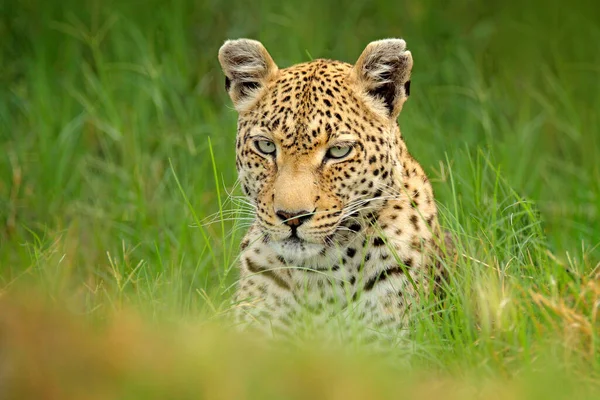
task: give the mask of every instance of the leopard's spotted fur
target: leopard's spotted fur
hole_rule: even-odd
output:
[[[412,56],[401,39],[387,39],[370,43],[355,64],[323,59],[279,69],[261,43],[253,40],[241,39],[226,42],[219,51],[219,59],[226,77],[226,88],[239,114],[237,138],[237,167],[243,191],[255,206],[256,219],[242,242],[241,271],[236,306],[239,321],[272,332],[294,332],[309,321],[324,322],[338,316],[356,321],[373,332],[397,332],[406,326],[405,312],[423,295],[427,295],[441,275],[438,261],[440,232],[432,187],[421,166],[408,151],[397,124],[397,117],[409,95]],[[350,153],[341,158],[333,158],[332,147],[340,154],[350,148]]]

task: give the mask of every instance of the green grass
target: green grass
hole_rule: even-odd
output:
[[[382,397],[411,392],[437,385],[410,379],[416,375],[439,378],[441,394],[480,392],[485,398],[502,386],[502,396],[567,398],[578,388],[600,390],[600,321],[597,316],[600,298],[600,92],[596,85],[600,76],[600,7],[592,1],[581,0],[567,6],[557,0],[497,3],[468,1],[438,2],[305,1],[301,2],[81,1],[3,0],[0,4],[0,279],[6,336],[18,338],[22,324],[37,320],[39,310],[17,313],[22,293],[41,293],[45,306],[68,313],[65,334],[119,354],[123,349],[95,331],[71,332],[68,324],[82,321],[120,328],[124,311],[139,317],[139,336],[127,334],[124,340],[170,355],[168,361],[179,365],[163,379],[144,386],[164,371],[135,363],[102,374],[97,383],[128,397],[142,396],[150,386],[158,397],[175,387],[181,398],[224,388],[225,397],[280,398],[320,393],[332,398],[344,395],[325,390],[318,365],[341,369],[329,378],[337,385],[375,391]],[[228,304],[236,278],[237,243],[248,224],[248,211],[237,196],[234,145],[236,115],[223,88],[223,77],[215,55],[225,38],[250,37],[261,40],[281,67],[323,56],[354,62],[369,41],[387,37],[404,37],[415,59],[411,96],[399,120],[409,148],[432,178],[445,227],[457,235],[459,254],[444,307],[432,317],[424,314],[413,327],[409,365],[398,372],[370,370],[358,358],[345,362],[308,351],[293,363],[284,354],[266,352],[209,334],[189,335],[220,319]],[[61,329],[42,321],[39,329],[15,348],[31,349],[43,330]],[[73,363],[96,364],[73,350]],[[145,359],[144,351],[125,351],[132,360]],[[47,356],[40,369],[50,368],[58,358]],[[240,374],[240,388],[230,388],[233,373]],[[305,384],[294,392],[293,375]],[[160,364],[163,359],[155,354],[147,359]],[[22,377],[24,387],[40,387]],[[151,330],[165,333],[148,339]],[[269,373],[287,384],[275,384]],[[70,375],[54,377],[63,384]],[[169,333],[184,339],[171,342]]]

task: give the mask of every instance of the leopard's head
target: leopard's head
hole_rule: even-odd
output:
[[[372,42],[364,50],[354,65],[336,61],[320,59],[280,69],[260,42],[246,39],[226,41],[219,51],[219,60],[225,75],[225,87],[239,115],[236,145],[239,177],[243,190],[256,206],[256,219],[265,239],[279,255],[290,261],[302,262],[345,240],[362,229],[363,216],[377,208],[377,203],[399,184],[401,178],[394,168],[399,163],[403,146],[396,120],[409,94],[410,76],[413,60],[402,39],[389,39]]]

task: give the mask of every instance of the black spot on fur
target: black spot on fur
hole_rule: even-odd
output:
[[[434,216],[433,215],[429,217],[429,219],[428,217],[426,221],[428,226],[431,227],[432,227],[432,223],[433,223]]]
[[[276,285],[283,289],[289,290],[291,289],[287,282],[274,272],[256,264],[251,260],[247,257],[246,262],[249,271],[254,274],[258,274],[272,280]]]
[[[418,223],[418,219],[417,215],[413,215],[410,217],[410,221],[413,225],[416,231],[417,230],[418,232],[419,228]]]
[[[371,225],[374,225],[377,221],[379,217],[379,216],[377,213],[373,212],[367,216],[368,223]]]
[[[372,290],[376,283],[382,282],[386,280],[389,276],[403,274],[404,270],[400,267],[393,267],[388,269],[381,272],[367,281],[364,287],[364,291],[368,291]]]
[[[351,225],[347,228],[354,232],[357,232],[361,230],[361,226],[358,224],[356,223]]]

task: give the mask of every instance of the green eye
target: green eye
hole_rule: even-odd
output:
[[[335,146],[330,148],[327,152],[327,156],[330,158],[335,159],[340,159],[345,157],[351,153],[352,147],[350,146]]]
[[[256,148],[262,153],[267,155],[274,154],[276,150],[276,146],[275,146],[274,142],[267,140],[259,140],[255,142],[255,144]]]

